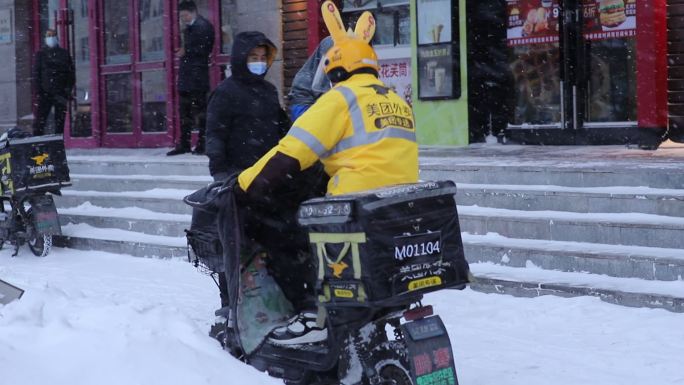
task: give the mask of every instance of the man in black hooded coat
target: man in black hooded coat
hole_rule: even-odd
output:
[[[275,145],[288,131],[290,122],[280,104],[276,87],[264,78],[266,73],[260,74],[252,73],[248,67],[248,57],[251,51],[258,47],[264,47],[266,51],[267,69],[273,62],[277,52],[275,45],[261,32],[251,31],[239,33],[235,38],[232,50],[231,61],[232,76],[224,80],[213,92],[208,105],[206,132],[207,139],[206,154],[209,158],[209,170],[215,180],[224,180],[231,174],[249,167]]]
[[[209,158],[209,170],[215,181],[225,180],[230,176],[251,166],[279,142],[289,129],[290,122],[285,111],[281,108],[276,87],[263,78],[276,57],[277,50],[273,43],[261,32],[252,31],[239,33],[235,38],[231,56],[232,76],[224,80],[212,93],[207,111],[206,142],[206,154]],[[241,209],[245,219],[245,233],[251,240],[264,246],[271,252],[270,270],[295,306],[299,307],[312,301],[312,268],[308,260],[302,260],[302,255],[296,251],[309,248],[306,238],[295,222],[295,212],[300,202],[311,197],[324,195],[327,178],[320,164],[306,172],[293,176],[292,183],[276,191],[273,198],[258,202],[250,202],[242,205]],[[222,305],[227,306],[228,296],[224,274],[219,274]],[[303,271],[309,272],[309,277],[302,279]]]

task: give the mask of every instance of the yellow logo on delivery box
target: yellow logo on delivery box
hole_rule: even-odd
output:
[[[48,157],[49,159],[49,154],[47,153],[43,153],[43,154],[32,157],[31,159],[39,166],[43,165],[43,164]]]

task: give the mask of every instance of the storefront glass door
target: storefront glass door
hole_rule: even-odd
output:
[[[509,122],[509,128],[561,128],[563,117],[563,82],[561,78],[561,68],[560,27],[559,19],[560,13],[560,5],[557,0],[551,1],[523,1],[507,1],[509,19],[508,20],[507,41],[509,48],[509,61],[514,86],[512,95],[514,99],[512,111]]]
[[[585,116],[584,126],[613,126],[628,127],[637,125],[637,113],[636,24],[636,0],[582,0],[583,31],[582,53],[585,60],[583,84],[584,93],[583,97]]]
[[[508,17],[507,38],[512,85],[509,103],[512,107],[508,125],[508,129],[539,129],[558,128],[579,129],[583,127],[623,127],[636,126],[637,117],[636,92],[636,0],[506,0]]]
[[[102,39],[104,55],[100,69],[104,92],[103,105],[104,112],[102,121],[104,129],[103,146],[110,147],[135,147],[168,146],[172,144],[172,137],[169,131],[172,115],[171,105],[168,101],[170,79],[166,64],[171,58],[171,53],[168,47],[171,40],[169,20],[169,2],[165,0],[122,0],[117,2],[101,1],[101,15],[104,32]]]
[[[178,19],[177,0],[31,0],[37,12],[32,36],[35,50],[42,48],[44,31],[49,28],[57,29],[61,46],[70,50],[76,69],[76,88],[70,105],[65,132],[65,141],[71,147],[147,147],[172,146],[178,129],[177,97],[175,88],[178,59],[174,53],[182,44],[182,28]],[[222,18],[235,17],[234,0],[225,0],[231,11],[229,16],[221,13],[225,6],[220,0],[197,0],[199,12],[215,26],[220,26]],[[232,33],[225,34],[223,28],[216,30],[216,43],[210,66],[211,84],[217,84],[222,78],[223,68],[229,60],[220,43],[222,37],[232,38]]]

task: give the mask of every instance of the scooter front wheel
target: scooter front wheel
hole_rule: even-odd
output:
[[[48,255],[51,249],[52,245],[52,235],[42,234],[37,234],[31,239],[29,239],[28,244],[29,247],[35,256],[44,257]]]

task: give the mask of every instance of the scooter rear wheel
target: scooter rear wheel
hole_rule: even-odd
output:
[[[35,234],[37,235],[28,241],[28,245],[34,255],[40,257],[44,257],[48,255],[51,249],[52,245],[52,235],[40,234]]]
[[[376,371],[381,380],[380,384],[407,385],[414,385],[411,378],[408,360],[406,353],[406,345],[400,341],[389,341],[382,344],[372,351],[372,361]]]

